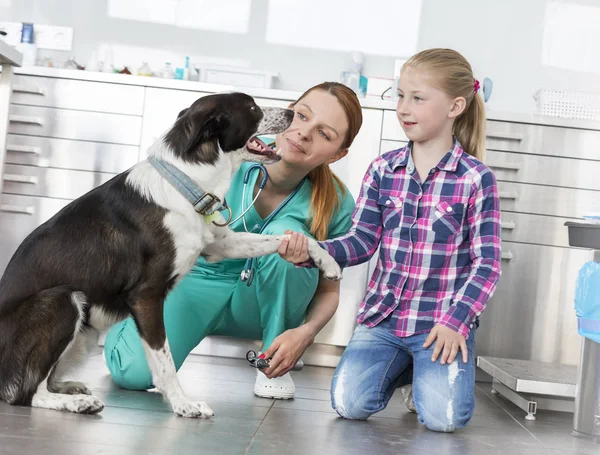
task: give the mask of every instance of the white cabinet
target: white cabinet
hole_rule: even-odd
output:
[[[341,282],[341,292],[338,310],[332,319],[316,338],[317,343],[327,344],[339,346],[346,346],[354,330],[356,317],[361,301],[365,294],[368,281],[373,270],[377,253],[371,261],[354,267],[346,268],[343,273],[343,278]],[[363,124],[346,157],[331,166],[332,170],[338,175],[347,186],[356,200],[358,196],[364,175],[369,165],[379,154],[379,145],[383,111],[374,109],[363,109]]]

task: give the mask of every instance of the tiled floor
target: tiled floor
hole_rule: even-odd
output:
[[[276,401],[257,398],[252,392],[256,371],[240,360],[192,356],[179,373],[182,384],[190,396],[208,402],[217,415],[211,420],[195,420],[175,417],[159,394],[150,392],[127,392],[114,386],[108,376],[101,355],[97,354],[91,358],[86,368],[79,376],[107,405],[101,414],[92,417],[46,410],[12,407],[0,401],[0,454],[88,455],[95,454],[254,454],[258,455],[337,454],[383,455],[388,454],[423,454],[548,455],[600,454],[600,444],[571,437],[572,414],[539,412],[537,422],[525,422],[523,412],[510,403],[489,393],[489,384],[477,384],[477,410],[470,426],[453,434],[439,434],[430,432],[419,425],[416,416],[407,412],[398,394],[387,409],[366,422],[345,421],[337,417],[330,407],[328,390],[333,369],[306,367],[294,376],[297,388],[297,398],[291,401]]]

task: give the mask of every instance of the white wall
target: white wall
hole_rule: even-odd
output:
[[[143,58],[143,48],[178,56],[190,55],[225,62],[233,62],[259,69],[277,71],[283,76],[278,88],[300,90],[324,80],[339,80],[340,73],[348,64],[348,53],[267,43],[265,37],[268,9],[268,0],[252,0],[248,34],[235,34],[187,29],[158,24],[112,19],[107,16],[107,0],[1,0],[0,5],[0,21],[30,21],[54,25],[66,25],[74,28],[74,54],[83,64],[102,43],[116,43],[129,47],[131,54],[139,55],[139,61],[132,64],[135,70]],[[418,41],[418,49],[441,46],[455,48],[469,59],[479,80],[488,75],[494,82],[494,92],[489,108],[500,111],[531,113],[535,111],[534,93],[541,88],[576,90],[600,93],[600,74],[549,67],[542,64],[545,7],[549,0],[423,0]],[[367,55],[364,72],[370,76],[391,77],[395,56]],[[563,0],[570,3],[600,6],[600,0]],[[407,28],[406,17],[397,17],[398,37]],[[44,51],[59,60],[65,60],[68,55]],[[351,35],[369,32],[350,28],[345,32]],[[372,7],[375,2],[364,2],[365,8]],[[377,23],[370,21],[369,27],[377,27]],[[331,22],[342,17],[341,11],[339,17],[331,17]],[[600,52],[591,58],[600,59]]]
[[[497,111],[529,113],[535,112],[534,93],[541,88],[581,91],[600,93],[600,74],[571,71],[542,65],[542,56],[545,10],[548,0],[425,0],[422,13],[419,48],[440,47],[451,47],[462,53],[470,62],[477,78],[490,77],[494,83],[494,91],[489,107]],[[582,4],[600,7],[600,0],[564,0],[564,3]],[[600,52],[594,57],[600,60]],[[574,45],[573,53],[579,49]]]
[[[185,55],[225,64],[231,62],[256,69],[273,71],[282,74],[278,88],[296,90],[301,90],[324,80],[339,80],[341,72],[350,65],[349,52],[343,52],[268,43],[265,39],[269,4],[268,0],[252,0],[248,34],[236,34],[177,27],[163,24],[109,18],[107,12],[108,0],[12,0],[11,8],[2,8],[0,2],[0,22],[32,22],[42,24],[69,26],[74,28],[74,44],[72,53],[81,64],[85,64],[93,52],[105,42],[129,47],[138,60],[130,63],[129,70],[136,70],[150,52],[161,53],[160,67],[169,54],[180,57],[170,59],[174,65],[181,66]],[[365,67],[366,73],[392,77],[395,59],[404,55],[384,56],[368,55]],[[47,51],[39,51],[43,55],[52,56],[55,60],[64,62],[70,54]],[[392,4],[401,0],[374,0],[376,4]],[[362,31],[349,27],[345,32],[352,36]],[[374,30],[378,27],[378,23],[370,23]],[[289,22],[295,22],[296,17],[288,17]],[[298,43],[303,40],[302,34],[298,34]],[[204,0],[218,4],[220,0]],[[398,49],[406,47],[399,41]],[[343,8],[339,11],[340,17],[344,13]],[[339,7],[345,5],[339,0]],[[396,35],[401,40],[401,32]]]

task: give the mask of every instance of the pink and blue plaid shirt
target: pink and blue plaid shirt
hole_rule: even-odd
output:
[[[421,184],[411,156],[412,142],[403,148],[386,153],[372,162],[363,180],[362,188],[353,215],[353,226],[345,236],[319,243],[343,268],[368,261],[379,247],[379,257],[357,317],[358,323],[373,327],[390,316],[397,336],[404,337],[429,331],[439,322],[467,337],[494,292],[501,273],[500,207],[495,176],[487,166],[466,153],[455,138],[453,147]]]

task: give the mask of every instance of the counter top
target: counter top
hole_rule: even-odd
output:
[[[244,92],[256,98],[261,98],[287,100],[295,100],[300,96],[301,92],[273,89],[214,84],[201,82],[117,74],[113,73],[91,72],[76,70],[41,67],[24,67],[15,69],[15,74],[82,80],[140,86],[212,93],[235,90]],[[520,123],[593,130],[600,130],[600,121],[593,121],[573,119],[566,119],[529,114],[498,112],[489,109],[486,113],[487,119]],[[362,98],[360,101],[363,108],[390,110],[394,111],[396,107],[396,101],[368,98]]]
[[[8,44],[4,41],[0,39],[0,65],[5,64],[9,64],[15,66],[21,66],[22,62],[22,54],[13,47]]]

